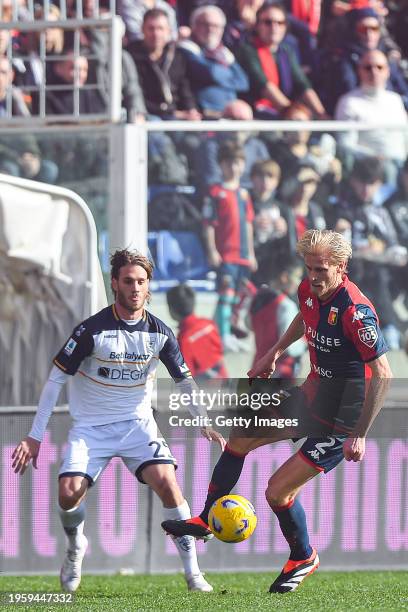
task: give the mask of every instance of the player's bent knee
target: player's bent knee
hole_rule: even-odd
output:
[[[69,510],[77,506],[85,495],[88,487],[88,483],[86,479],[82,478],[76,478],[66,477],[59,480],[59,505],[64,510]]]
[[[284,506],[288,504],[292,500],[294,496],[282,490],[278,484],[271,478],[268,483],[268,486],[265,492],[265,496],[268,503],[271,507],[280,506]]]

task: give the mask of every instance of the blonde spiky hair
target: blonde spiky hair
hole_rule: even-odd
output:
[[[304,259],[307,255],[326,253],[331,264],[337,265],[343,262],[347,262],[352,256],[352,249],[351,245],[342,234],[331,230],[322,230],[312,229],[305,232],[297,243],[296,249],[298,254]]]

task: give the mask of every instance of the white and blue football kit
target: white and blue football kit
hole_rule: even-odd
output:
[[[194,384],[173,333],[162,321],[145,310],[137,323],[123,321],[118,315],[115,306],[111,305],[78,325],[64,346],[55,357],[54,364],[65,377],[72,376],[69,406],[73,422],[68,441],[68,448],[60,470],[60,476],[83,475],[92,485],[114,455],[121,457],[129,470],[141,480],[141,472],[148,465],[155,463],[177,464],[166,442],[160,434],[153,416],[151,405],[154,379],[159,360],[163,362],[175,382],[187,387]],[[30,436],[41,440],[42,434],[40,425],[34,421]]]

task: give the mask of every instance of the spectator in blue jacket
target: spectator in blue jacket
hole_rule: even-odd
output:
[[[389,62],[389,77],[387,88],[401,95],[406,109],[408,110],[408,86],[398,60],[399,55],[394,48],[390,49],[386,40],[382,34],[382,26],[380,17],[373,8],[352,9],[346,16],[347,27],[346,29],[347,35],[335,49],[328,49],[326,53],[322,55],[315,80],[317,90],[329,113],[333,114],[336,104],[341,96],[359,86],[358,66],[362,57],[366,52],[378,49],[384,52]]]
[[[230,50],[221,43],[226,23],[226,17],[222,10],[216,6],[208,5],[195,10],[191,17],[191,39],[180,42],[179,47],[183,49],[187,57],[189,78],[196,98],[205,118],[211,119],[226,116],[231,119],[248,120],[252,118],[252,112],[250,106],[238,100],[238,95],[248,91],[249,85],[248,78]]]

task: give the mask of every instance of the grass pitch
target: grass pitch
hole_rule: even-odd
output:
[[[296,593],[281,595],[268,593],[269,586],[276,573],[206,574],[207,578],[215,588],[213,594],[188,593],[183,578],[179,575],[92,576],[86,574],[72,604],[35,604],[27,605],[5,604],[4,592],[59,592],[58,578],[53,576],[0,577],[0,589],[3,598],[0,609],[19,612],[25,610],[32,612],[36,609],[77,611],[146,612],[161,610],[168,612],[194,612],[218,610],[226,612],[241,612],[285,610],[308,612],[327,611],[341,612],[375,610],[387,611],[408,610],[408,572],[401,571],[375,572],[317,572],[306,580]]]

